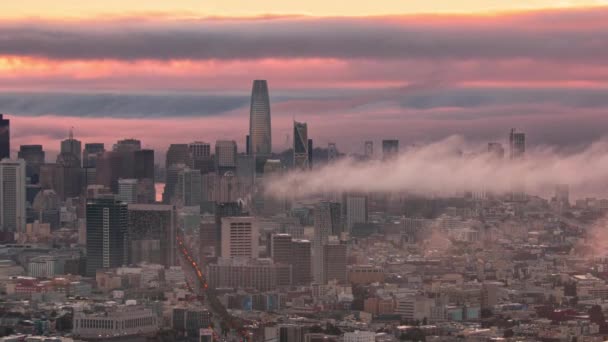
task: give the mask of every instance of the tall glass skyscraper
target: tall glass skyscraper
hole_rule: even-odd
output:
[[[0,160],[4,158],[10,158],[10,120],[3,118],[3,114],[0,114]]]
[[[293,146],[293,158],[294,168],[297,169],[304,170],[309,168],[309,158],[307,126],[308,124],[294,121]]]
[[[263,156],[270,155],[272,150],[271,133],[271,124],[270,107],[268,86],[266,80],[255,80],[253,83],[251,99],[250,118],[250,126],[249,137],[250,141],[249,145],[250,151],[246,151],[250,154]]]

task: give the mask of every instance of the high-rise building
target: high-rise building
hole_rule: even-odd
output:
[[[328,241],[332,233],[332,219],[330,202],[321,202],[316,205],[314,209],[314,225],[313,248],[313,276],[316,283],[325,283],[326,281],[324,277],[323,264],[323,247]]]
[[[308,163],[309,169],[312,169],[313,167],[313,139],[308,139]]]
[[[23,159],[26,164],[26,176],[29,180],[29,184],[38,184],[39,180],[40,170],[41,165],[45,163],[45,153],[43,149],[42,145],[21,145],[18,154],[18,159]]]
[[[134,152],[140,150],[141,150],[141,141],[136,139],[125,139],[117,141],[117,143],[113,146],[113,150],[117,152]]]
[[[270,155],[272,151],[271,122],[271,118],[269,94],[267,82],[266,80],[255,80],[253,83],[251,99],[250,116],[250,132],[249,130],[250,149],[249,154],[263,156]]]
[[[295,285],[307,285],[311,283],[312,279],[312,258],[311,254],[312,250],[312,246],[310,240],[294,239],[291,244],[292,248],[291,254],[292,258],[292,270],[293,268],[292,283]]]
[[[349,233],[352,233],[352,230],[355,224],[360,223],[367,223],[368,219],[368,212],[367,208],[368,200],[367,196],[363,194],[346,194],[346,199],[345,203],[346,207],[346,228]]]
[[[188,167],[184,164],[179,163],[177,164],[172,164],[166,169],[165,182],[164,190],[162,196],[162,202],[165,204],[170,204],[174,198],[178,180],[178,174],[183,170]]]
[[[364,156],[369,159],[372,159],[373,157],[373,141],[365,141],[364,146]]]
[[[77,155],[70,152],[63,152],[57,155],[54,188],[58,195],[64,200],[68,198],[77,197],[82,193],[83,189],[81,181],[82,179],[82,170],[80,160],[80,154]]]
[[[291,264],[292,256],[292,236],[288,234],[272,234],[270,238],[270,255],[275,263]]]
[[[259,228],[257,220],[252,217],[223,217],[221,223],[222,231],[221,233],[222,237],[221,244],[222,242],[221,255],[224,258],[230,258],[241,257],[254,259],[258,258],[259,250]]]
[[[183,164],[187,166],[191,166],[191,159],[189,145],[187,144],[171,144],[166,154],[166,170],[172,165],[179,164]]]
[[[232,140],[217,140],[215,147],[215,157],[216,169],[218,174],[222,175],[228,172],[235,172],[236,168],[237,160],[237,146],[236,141]]]
[[[175,246],[175,238],[177,226],[177,212],[176,207],[172,205],[154,204],[134,204],[128,206],[129,215],[128,220],[130,262],[136,264],[142,262],[161,264],[167,267],[177,265],[177,252]]]
[[[87,200],[86,211],[86,237],[87,259],[86,274],[89,276],[95,276],[97,270],[104,268],[113,268],[128,264],[128,208],[127,204],[114,198],[115,197],[111,195]]]
[[[323,246],[323,275],[324,283],[330,281],[335,280],[341,283],[347,283],[347,245],[343,244],[338,241],[330,241]]]
[[[102,143],[87,143],[84,148],[82,158],[83,168],[96,168],[96,162],[98,157],[105,152],[105,145]]]
[[[289,265],[293,265],[292,244],[292,237],[288,234],[273,234],[270,238],[270,254],[275,264]],[[290,269],[283,269],[284,272],[279,272],[277,275],[277,281],[278,285],[288,285],[292,284],[292,273]]]
[[[116,152],[112,151],[108,151],[98,155],[95,163],[96,165],[96,184],[102,185],[110,189],[114,193],[118,193],[118,181],[120,177],[121,165],[121,161],[120,154]]]
[[[133,204],[137,203],[137,187],[138,183],[137,179],[119,179],[118,184],[118,199],[128,204]]]
[[[308,124],[294,121],[293,126],[293,161],[294,169],[303,170],[307,170],[309,167],[308,139],[307,126]]]
[[[10,158],[10,120],[3,117],[3,114],[0,114],[0,160],[6,158]]]
[[[511,129],[509,137],[510,155],[510,159],[515,159],[524,157],[525,152],[525,133],[519,132],[518,133],[515,129]]]
[[[496,158],[499,159],[503,159],[505,154],[505,151],[501,143],[495,142],[491,142],[489,143],[488,144],[488,152],[491,156]]]
[[[199,170],[195,170],[188,168],[183,168],[178,174],[175,202],[176,205],[181,206],[200,206],[202,198],[201,189],[202,191],[202,176]]]
[[[189,144],[189,147],[190,153],[193,159],[203,158],[207,158],[211,156],[211,148],[209,143],[197,141]]]
[[[567,184],[559,184],[555,186],[555,200],[560,203],[565,205],[569,205],[569,185]]]
[[[154,150],[148,149],[142,149],[134,152],[134,178],[139,179],[149,179],[154,180]]]
[[[78,167],[82,166],[81,165],[81,155],[82,145],[80,140],[74,139],[73,135],[73,131],[74,130],[70,129],[68,139],[61,141],[61,147],[60,152],[64,154],[73,154],[78,161]]]
[[[1,240],[7,240],[12,241],[14,233],[24,233],[26,222],[26,212],[25,208],[26,204],[26,164],[22,159],[12,160],[5,158],[0,161],[0,230],[2,234]]]
[[[216,239],[216,255],[218,256],[222,255],[222,219],[226,217],[233,217],[244,216],[243,209],[241,204],[237,202],[218,202],[215,206]]]
[[[328,148],[327,152],[328,158],[328,162],[332,162],[338,159],[338,152],[336,143],[328,143]]]
[[[388,160],[398,156],[399,152],[399,140],[383,140],[382,143],[382,150],[383,154],[382,156],[383,160]]]

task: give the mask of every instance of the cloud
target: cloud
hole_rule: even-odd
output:
[[[216,20],[212,19],[172,21],[135,20],[131,21],[62,23],[58,22],[8,22],[0,25],[0,54],[42,57],[54,59],[105,59],[128,60],[154,59],[161,60],[182,59],[205,60],[211,59],[230,60],[247,60],[269,58],[286,58],[382,59],[469,60],[539,59],[550,61],[571,61],[593,63],[603,63],[608,56],[608,25],[597,18],[601,15],[608,16],[608,9],[591,9],[587,10],[536,12],[532,14],[509,15],[488,18],[469,16],[417,18],[413,17],[361,18],[289,18]]]
[[[507,193],[523,187],[528,194],[539,195],[551,194],[556,184],[569,184],[572,192],[581,195],[591,195],[604,194],[608,187],[604,170],[608,167],[608,140],[601,140],[576,153],[560,153],[550,147],[540,147],[529,149],[524,159],[519,160],[497,159],[488,153],[484,153],[485,145],[472,145],[460,137],[452,137],[420,147],[407,149],[396,159],[384,162],[377,160],[362,163],[349,158],[309,172],[291,172],[281,177],[272,179],[267,186],[268,193],[278,197],[308,197],[331,193],[353,192],[402,193],[444,196],[449,196],[468,191],[482,192]],[[462,154],[471,151],[477,152],[472,154]]]

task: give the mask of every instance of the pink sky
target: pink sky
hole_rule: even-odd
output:
[[[252,79],[267,79],[270,85],[275,149],[283,150],[293,117],[309,123],[310,134],[321,147],[332,141],[345,152],[360,152],[364,139],[398,138],[408,143],[438,139],[457,133],[479,140],[503,138],[510,127],[517,127],[532,134],[530,141],[542,144],[576,145],[588,143],[602,136],[606,123],[608,68],[605,63],[608,57],[608,8],[581,8],[484,15],[476,14],[367,17],[299,17],[216,19],[170,19],[155,16],[102,20],[93,18],[64,21],[56,19],[34,20],[15,18],[0,20],[0,111],[11,117],[13,145],[43,143],[48,151],[56,150],[60,140],[72,125],[83,142],[104,142],[109,145],[121,138],[135,137],[161,152],[168,144],[198,140],[235,139],[242,147],[248,124],[248,95]]]

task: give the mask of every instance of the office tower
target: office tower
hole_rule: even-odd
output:
[[[3,117],[3,114],[0,114],[0,160],[6,158],[10,158],[10,120]]]
[[[149,179],[154,180],[154,150],[148,149],[142,149],[134,152],[134,178],[139,179]]]
[[[86,143],[83,151],[82,162],[84,168],[96,168],[96,162],[98,157],[105,152],[105,145],[102,143]]]
[[[269,251],[270,255],[275,263],[291,264],[292,258],[292,236],[288,234],[272,234],[270,238],[270,246]]]
[[[275,264],[288,265],[293,265],[292,254],[292,237],[288,234],[273,234],[270,238],[270,252],[272,259]],[[292,283],[292,270],[297,273],[297,270],[288,268],[286,269],[282,269],[283,272],[277,272],[277,282],[279,286],[284,285],[288,285]]]
[[[279,326],[279,338],[277,342],[304,342],[305,327],[300,325],[294,324],[284,324]]]
[[[524,157],[525,152],[525,133],[519,132],[518,133],[515,129],[511,129],[509,137],[510,155],[510,159],[515,159]]]
[[[250,116],[250,126],[249,135],[250,147],[249,154],[256,156],[265,156],[270,155],[272,151],[271,130],[271,121],[270,104],[268,88],[266,80],[255,80],[253,83],[251,99]]]
[[[120,177],[121,165],[122,160],[119,153],[112,151],[108,151],[98,155],[96,162],[96,174],[97,184],[102,185],[110,189],[114,193],[118,193],[118,181]]]
[[[250,154],[250,136],[248,135],[246,135],[246,145],[245,154],[248,155]]]
[[[207,158],[211,156],[211,148],[209,143],[197,141],[189,144],[189,148],[191,156],[194,159],[203,158]]]
[[[323,276],[324,282],[328,282],[334,280],[338,281],[340,283],[347,283],[347,245],[343,244],[336,240],[332,240],[323,246],[323,270],[324,274]]]
[[[261,212],[262,215],[269,216],[280,214],[284,212],[286,203],[284,199],[274,197],[265,193],[264,190],[267,182],[272,182],[274,177],[278,177],[283,174],[284,168],[280,160],[276,159],[268,159],[265,164],[263,177],[265,181],[258,184],[253,201],[256,205],[256,212]]]
[[[216,237],[216,255],[222,255],[222,219],[226,217],[236,217],[244,215],[242,205],[237,202],[218,202],[215,206]]]
[[[133,204],[137,203],[137,187],[138,183],[137,179],[118,179],[118,194],[117,198],[122,201],[128,204]]]
[[[188,144],[171,144],[166,154],[166,170],[172,165],[179,164],[183,164],[187,166],[191,166],[191,161],[190,150]]]
[[[255,169],[254,160],[251,155],[243,154],[238,154],[237,157],[237,161],[236,174],[239,181],[244,186],[245,192],[249,193],[252,186],[255,173]]]
[[[488,144],[488,152],[491,156],[496,158],[499,159],[503,159],[504,157],[505,151],[501,143],[495,142],[491,142],[489,143]]]
[[[43,149],[42,145],[21,145],[18,154],[18,159],[23,159],[26,164],[26,176],[29,180],[29,184],[38,184],[39,180],[40,173],[40,169],[41,165],[45,163],[45,153]]]
[[[328,158],[328,162],[332,162],[338,159],[338,154],[337,147],[335,143],[328,143],[328,148],[327,152]]]
[[[201,190],[202,188],[202,176],[199,170],[194,170],[186,167],[178,172],[177,187],[175,191],[175,197],[174,204],[181,206],[200,206],[202,198]]]
[[[215,216],[210,214],[205,213],[199,217],[201,217],[199,229],[199,261],[203,262],[205,260],[205,256],[208,255],[217,256],[216,246],[217,246],[216,236],[217,232],[216,224],[215,220]]]
[[[364,156],[368,159],[372,159],[373,157],[373,141],[365,141],[364,146]]]
[[[346,194],[346,199],[345,203],[346,207],[346,228],[348,233],[352,233],[352,229],[356,223],[367,223],[368,219],[368,209],[367,211],[368,200],[367,196],[363,194]]]
[[[312,169],[313,167],[313,141],[312,139],[308,139],[308,163],[309,169]]]
[[[211,154],[211,147],[209,143],[203,142],[194,142],[189,145],[192,161],[192,168],[199,170],[201,174],[205,174],[210,173],[215,171],[215,167],[214,160]]]
[[[311,283],[312,279],[312,267],[311,263],[312,259],[311,253],[312,247],[310,240],[294,239],[291,245],[292,267],[293,271],[292,278],[292,283],[295,285],[307,285]]]
[[[323,271],[323,247],[327,242],[332,232],[332,219],[330,202],[321,202],[316,205],[314,209],[314,225],[313,248],[313,276],[316,283],[326,283]]]
[[[233,140],[217,140],[215,148],[215,159],[217,174],[222,175],[228,172],[236,172],[237,156],[237,143]]]
[[[86,239],[87,259],[86,272],[87,276],[95,276],[97,270],[105,268],[113,268],[128,264],[128,208],[127,204],[114,198],[115,197],[111,195],[87,200],[86,209]]]
[[[294,169],[301,170],[307,170],[309,167],[308,139],[307,126],[308,124],[294,121],[293,126],[293,163]]]
[[[73,135],[73,131],[74,130],[70,129],[68,139],[61,141],[61,147],[60,152],[63,154],[73,154],[78,162],[78,167],[82,166],[81,165],[81,141],[74,139]]]
[[[174,197],[177,184],[178,180],[178,176],[179,172],[187,168],[186,164],[177,163],[179,164],[171,164],[166,170],[166,177],[164,189],[162,196],[162,202],[165,204],[170,204]]]
[[[24,233],[26,222],[26,212],[25,208],[26,204],[26,164],[22,159],[12,160],[5,158],[0,161],[0,230],[2,234],[0,240],[8,241],[12,241],[15,233]]]
[[[257,220],[252,217],[225,217],[221,219],[221,245],[222,243],[221,254],[221,258],[230,258],[241,257],[254,259],[258,258],[259,244],[259,228]]]
[[[388,160],[398,156],[399,152],[399,141],[397,140],[383,140],[382,143],[383,160]]]
[[[113,146],[113,150],[117,152],[134,152],[140,150],[141,150],[141,141],[136,139],[123,139],[123,140],[116,141],[118,142]]]
[[[82,179],[82,170],[80,160],[80,153],[76,155],[70,152],[62,152],[57,156],[54,189],[63,201],[68,198],[77,197],[82,193],[83,189],[81,181]]]
[[[142,262],[161,264],[167,267],[176,265],[178,264],[175,243],[178,224],[176,207],[172,205],[154,204],[133,204],[128,206],[128,229],[130,245],[130,263],[136,264]]]

